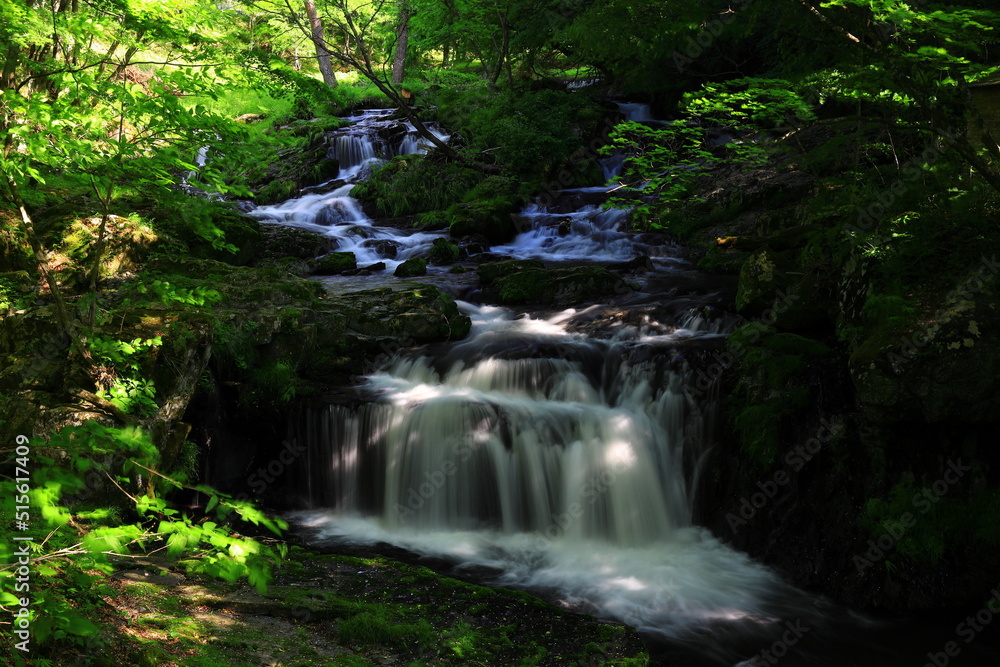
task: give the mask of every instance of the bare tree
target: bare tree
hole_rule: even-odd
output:
[[[332,65],[330,53],[327,49],[322,21],[317,12],[314,0],[304,0],[304,6],[310,28],[310,37],[316,47],[318,66],[325,82],[330,88],[338,85]]]
[[[402,84],[405,72],[406,54],[408,45],[409,31],[410,8],[406,0],[402,0],[400,3],[399,15],[397,27],[395,51],[392,66],[392,77],[391,82],[394,84]]]

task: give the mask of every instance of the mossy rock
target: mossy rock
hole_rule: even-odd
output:
[[[777,291],[784,285],[784,274],[779,268],[775,252],[762,248],[748,257],[741,268],[736,299],[736,310],[742,315],[749,316],[758,315],[774,303]]]
[[[375,172],[372,177],[357,185],[352,191],[352,196],[369,204],[373,217],[397,217],[443,210],[464,198],[468,191],[483,179],[482,174],[457,164],[432,161],[421,155],[395,156]]]
[[[481,283],[486,286],[492,285],[497,279],[510,274],[531,269],[544,269],[544,264],[541,260],[533,259],[526,260],[509,260],[485,263],[480,265],[477,270]]]
[[[279,178],[269,182],[269,183],[255,193],[254,198],[257,203],[261,205],[272,204],[278,203],[292,198],[298,193],[299,187],[295,180],[288,178]]]
[[[356,270],[357,266],[356,256],[351,252],[333,252],[315,259],[308,263],[313,272],[318,275],[333,275],[340,274],[346,271],[352,271]]]
[[[423,258],[411,258],[400,264],[395,270],[394,275],[400,278],[406,278],[422,276],[426,274],[427,264],[427,260]]]
[[[261,259],[289,257],[300,259],[312,259],[326,254],[332,250],[333,242],[330,238],[307,231],[275,224],[265,224],[260,226],[262,237],[262,248],[260,254]]]
[[[476,202],[457,204],[448,208],[447,213],[451,220],[449,231],[453,238],[474,237],[485,237],[490,243],[499,244],[509,242],[519,233],[512,216],[517,210],[517,204],[508,198],[495,198]]]
[[[946,294],[941,294],[933,307],[934,319],[922,319],[914,316],[909,324],[874,328],[856,346],[849,359],[849,369],[859,399],[879,421],[892,422],[917,420],[929,423],[979,424],[995,421],[1000,409],[1000,308],[997,304],[998,279],[994,276],[986,281],[974,277],[968,278]]]
[[[482,283],[491,287],[496,293],[498,302],[503,305],[538,304],[563,307],[595,299],[624,293],[633,288],[619,276],[602,267],[577,267],[545,269],[539,260],[512,260],[481,265],[478,270]]]
[[[434,240],[432,247],[428,254],[428,259],[432,264],[439,265],[447,265],[452,264],[460,258],[461,252],[459,247],[455,242],[440,238]]]

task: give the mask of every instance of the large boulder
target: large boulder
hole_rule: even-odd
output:
[[[455,243],[446,239],[440,238],[434,240],[433,244],[428,254],[428,258],[431,263],[437,265],[449,265],[455,263],[460,258],[461,254],[459,246]]]
[[[333,252],[310,261],[309,265],[313,272],[318,275],[335,275],[340,274],[346,271],[352,271],[356,270],[357,266],[356,256],[351,252]]]
[[[986,280],[975,274],[947,294],[929,317],[920,318],[907,326],[875,328],[856,348],[850,358],[850,371],[860,402],[883,421],[919,421],[929,423],[981,424],[995,421],[1000,411],[1000,308],[997,304],[998,281],[995,274]]]
[[[395,277],[405,278],[422,276],[426,274],[427,260],[423,258],[411,258],[398,265],[394,273]]]
[[[534,304],[562,307],[625,293],[631,289],[630,285],[619,276],[602,267],[574,267],[546,269],[539,260],[510,260],[480,265],[478,269],[481,284],[493,291],[498,302],[503,305]]]

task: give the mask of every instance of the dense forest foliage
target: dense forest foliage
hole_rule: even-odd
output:
[[[750,319],[772,306],[767,290],[791,288],[830,308],[792,311],[798,321],[738,330],[737,343],[761,332],[774,346],[754,348],[727,408],[749,463],[767,471],[779,456],[782,420],[807,401],[799,360],[827,353],[787,342],[800,333],[836,340],[855,368],[877,363],[872,349],[941,316],[934,294],[953,292],[995,249],[1000,191],[999,13],[992,0],[957,3],[928,0],[253,0],[0,0],[0,317],[9,321],[0,350],[7,362],[0,376],[0,495],[2,506],[0,606],[21,608],[12,519],[30,505],[33,564],[31,618],[34,664],[64,664],[98,637],[103,582],[119,557],[165,550],[193,574],[248,580],[263,591],[286,548],[246,536],[262,525],[279,535],[284,525],[247,502],[197,483],[197,452],[179,423],[211,356],[246,384],[246,404],[279,410],[308,389],[290,365],[254,356],[251,334],[239,323],[254,287],[266,283],[309,304],[320,298],[272,265],[238,281],[228,268],[201,275],[187,263],[192,257],[239,267],[260,236],[226,201],[276,202],[329,178],[321,138],[350,111],[371,106],[397,107],[434,148],[426,157],[398,156],[355,192],[384,217],[409,216],[428,228],[498,227],[536,194],[600,182],[599,155],[627,154],[616,201],[633,208],[632,229],[668,231],[695,249],[704,269],[742,273],[737,307]],[[979,500],[958,500],[902,550],[915,561],[936,562],[968,507],[1000,508],[997,490],[985,487]],[[863,519],[875,531],[909,487],[872,488]],[[664,124],[619,123],[611,98],[649,103]],[[807,173],[812,192],[754,190],[769,177]],[[743,196],[718,199],[711,184],[743,173]],[[734,223],[764,198],[769,212],[753,224]],[[998,546],[997,530],[971,526],[984,545]],[[434,120],[454,137],[444,142],[424,126]],[[181,505],[195,494],[204,501],[193,511]]]

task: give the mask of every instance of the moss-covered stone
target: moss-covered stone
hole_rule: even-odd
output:
[[[934,304],[932,316],[923,320],[914,313],[908,320],[873,328],[858,343],[849,360],[850,372],[860,400],[880,420],[898,421],[915,420],[930,423],[976,424],[995,421],[1000,408],[1000,308],[997,304],[998,281],[995,274],[984,280],[974,273]]]
[[[356,270],[357,266],[356,256],[351,252],[333,252],[310,261],[309,265],[313,272],[318,275],[333,275]]]
[[[264,224],[260,227],[262,238],[261,259],[270,259],[288,257],[300,259],[312,259],[328,253],[332,248],[333,243],[330,238],[300,229],[272,224]]]
[[[103,279],[116,275],[134,272],[158,245],[159,236],[149,223],[136,216],[126,217],[113,215],[106,221],[104,238],[105,248],[100,262],[98,279]],[[87,281],[91,267],[93,249],[98,237],[101,224],[100,216],[72,220],[62,231],[62,240],[56,260],[61,263],[61,269],[73,275],[82,284]]]
[[[632,289],[621,277],[602,267],[575,267],[547,269],[538,260],[510,260],[501,262],[484,264],[477,268],[482,284],[490,287],[501,304],[510,305],[534,303],[561,307],[624,293]]]
[[[453,238],[474,237],[485,237],[490,243],[498,244],[510,241],[517,235],[518,230],[512,218],[513,214],[517,212],[517,206],[513,201],[505,198],[497,198],[453,205],[446,211],[450,221],[449,232]]]
[[[432,264],[441,265],[447,265],[452,264],[460,258],[461,252],[459,246],[455,243],[446,239],[439,238],[434,240],[433,244],[428,254],[428,259]]]
[[[394,275],[397,277],[403,278],[418,277],[426,274],[427,264],[427,260],[423,258],[412,258],[403,262],[395,268]]]

